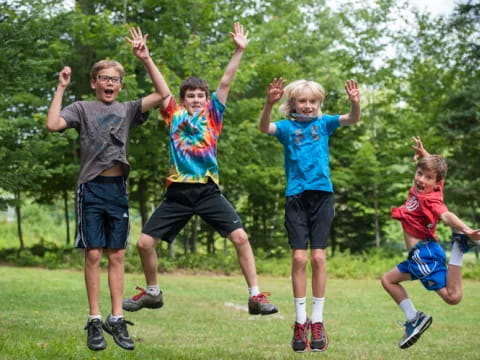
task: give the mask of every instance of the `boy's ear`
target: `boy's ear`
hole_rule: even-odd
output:
[[[92,90],[95,90],[96,88],[96,84],[95,80],[91,79],[90,82],[90,83]]]

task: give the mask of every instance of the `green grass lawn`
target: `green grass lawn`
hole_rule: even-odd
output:
[[[157,310],[143,310],[136,313],[127,313],[127,319],[135,323],[129,330],[136,343],[136,348],[132,353],[119,348],[107,333],[107,349],[101,352],[91,352],[86,346],[86,335],[83,329],[88,311],[82,272],[62,270],[10,267],[2,266],[0,270],[0,301],[2,308],[0,319],[0,359],[223,359],[364,359],[478,359],[478,336],[480,332],[480,281],[464,281],[464,300],[458,306],[448,306],[434,293],[425,291],[417,281],[406,285],[417,308],[433,316],[433,324],[417,343],[408,350],[400,350],[397,345],[403,330],[395,323],[404,316],[376,280],[329,280],[325,308],[325,320],[331,344],[325,353],[311,353],[295,354],[290,347],[294,311],[289,278],[259,277],[261,290],[272,292],[271,301],[279,307],[280,313],[268,316],[251,316],[246,312],[247,290],[242,277],[234,276],[180,275],[160,275],[165,302],[164,308]],[[125,288],[127,294],[134,294],[136,284],[143,285],[143,274],[127,274]],[[102,310],[105,317],[109,311],[109,298],[105,273],[102,275]]]

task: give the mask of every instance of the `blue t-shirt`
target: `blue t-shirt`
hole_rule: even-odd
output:
[[[276,127],[275,135],[280,142],[284,147],[284,158],[287,183],[285,195],[290,196],[304,192],[306,190],[320,190],[329,192],[333,192],[333,186],[330,178],[329,159],[329,138],[340,125],[340,115],[323,115],[311,121],[281,120],[275,123]]]

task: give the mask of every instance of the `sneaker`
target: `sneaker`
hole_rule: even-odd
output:
[[[304,352],[308,347],[308,338],[309,322],[307,318],[307,321],[303,324],[302,324],[295,322],[293,328],[294,330],[292,340],[292,349],[296,352]]]
[[[324,351],[327,349],[328,345],[328,339],[325,326],[324,326],[323,322],[315,322],[317,323],[312,323],[310,328],[311,330],[311,336],[310,347],[312,351]]]
[[[149,294],[142,288],[137,286],[136,289],[142,291],[136,295],[131,298],[124,299],[122,306],[124,310],[129,311],[135,311],[139,310],[143,308],[152,308],[150,309],[161,308],[163,305],[163,299],[162,290],[158,295],[154,296]]]
[[[399,348],[405,349],[413,345],[428,328],[432,322],[432,317],[429,316],[421,312],[417,312],[416,316],[413,320],[405,322],[404,326],[405,326],[406,330],[404,335],[399,343]]]
[[[276,313],[279,311],[274,305],[269,303],[266,296],[270,296],[271,293],[265,292],[249,298],[248,305],[249,314],[256,315],[258,314],[265,315]]]
[[[102,325],[104,330],[112,336],[116,344],[121,347],[127,350],[134,350],[134,342],[130,337],[127,330],[127,324],[134,325],[133,323],[122,318],[116,321],[111,321],[109,315]]]
[[[458,233],[452,233],[452,243],[457,242],[461,251],[465,253],[472,249],[472,248],[480,245],[479,242],[477,242],[469,238],[467,235]]]
[[[97,351],[104,350],[106,347],[106,343],[103,334],[102,327],[102,323],[100,319],[93,319],[88,321],[84,329],[87,330],[87,345],[90,350]]]

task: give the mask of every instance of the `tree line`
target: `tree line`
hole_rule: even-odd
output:
[[[0,197],[0,206],[15,206],[19,239],[22,248],[22,206],[27,198],[45,205],[60,200],[64,207],[67,243],[75,230],[67,214],[75,209],[76,177],[79,167],[77,133],[73,131],[57,134],[48,133],[44,127],[46,113],[55,89],[59,70],[66,65],[72,67],[72,82],[64,99],[64,105],[80,99],[95,99],[88,82],[92,63],[104,58],[115,59],[124,65],[126,74],[119,100],[131,100],[150,93],[154,87],[126,41],[127,24],[138,26],[149,35],[148,44],[153,57],[173,91],[189,75],[204,77],[214,90],[233,49],[229,35],[233,21],[240,21],[249,31],[250,42],[231,90],[218,152],[221,188],[241,215],[254,247],[270,251],[286,246],[283,218],[285,180],[282,149],[273,138],[260,134],[258,120],[270,81],[281,76],[288,82],[303,78],[315,80],[326,88],[323,112],[333,114],[349,112],[349,105],[343,87],[344,81],[351,78],[359,82],[362,92],[362,117],[359,125],[337,130],[330,143],[332,178],[335,190],[336,216],[331,237],[332,250],[357,252],[397,242],[401,235],[398,223],[390,220],[390,207],[402,205],[413,177],[411,136],[421,136],[428,150],[446,156],[449,166],[445,195],[447,205],[473,226],[479,226],[480,174],[480,96],[479,47],[480,1],[462,0],[449,16],[437,17],[411,9],[407,1],[383,0],[347,3],[336,9],[329,8],[324,0],[214,0],[151,1],[105,0],[76,0],[74,8],[52,0],[10,0],[0,2],[0,189],[13,197]],[[132,166],[129,182],[130,204],[139,211],[143,223],[162,199],[168,167],[168,134],[157,110],[152,111],[146,124],[130,133],[129,160]],[[180,236],[184,252],[195,252],[200,244],[213,253],[216,234],[205,224],[194,218]],[[277,109],[274,119],[283,117]]]

